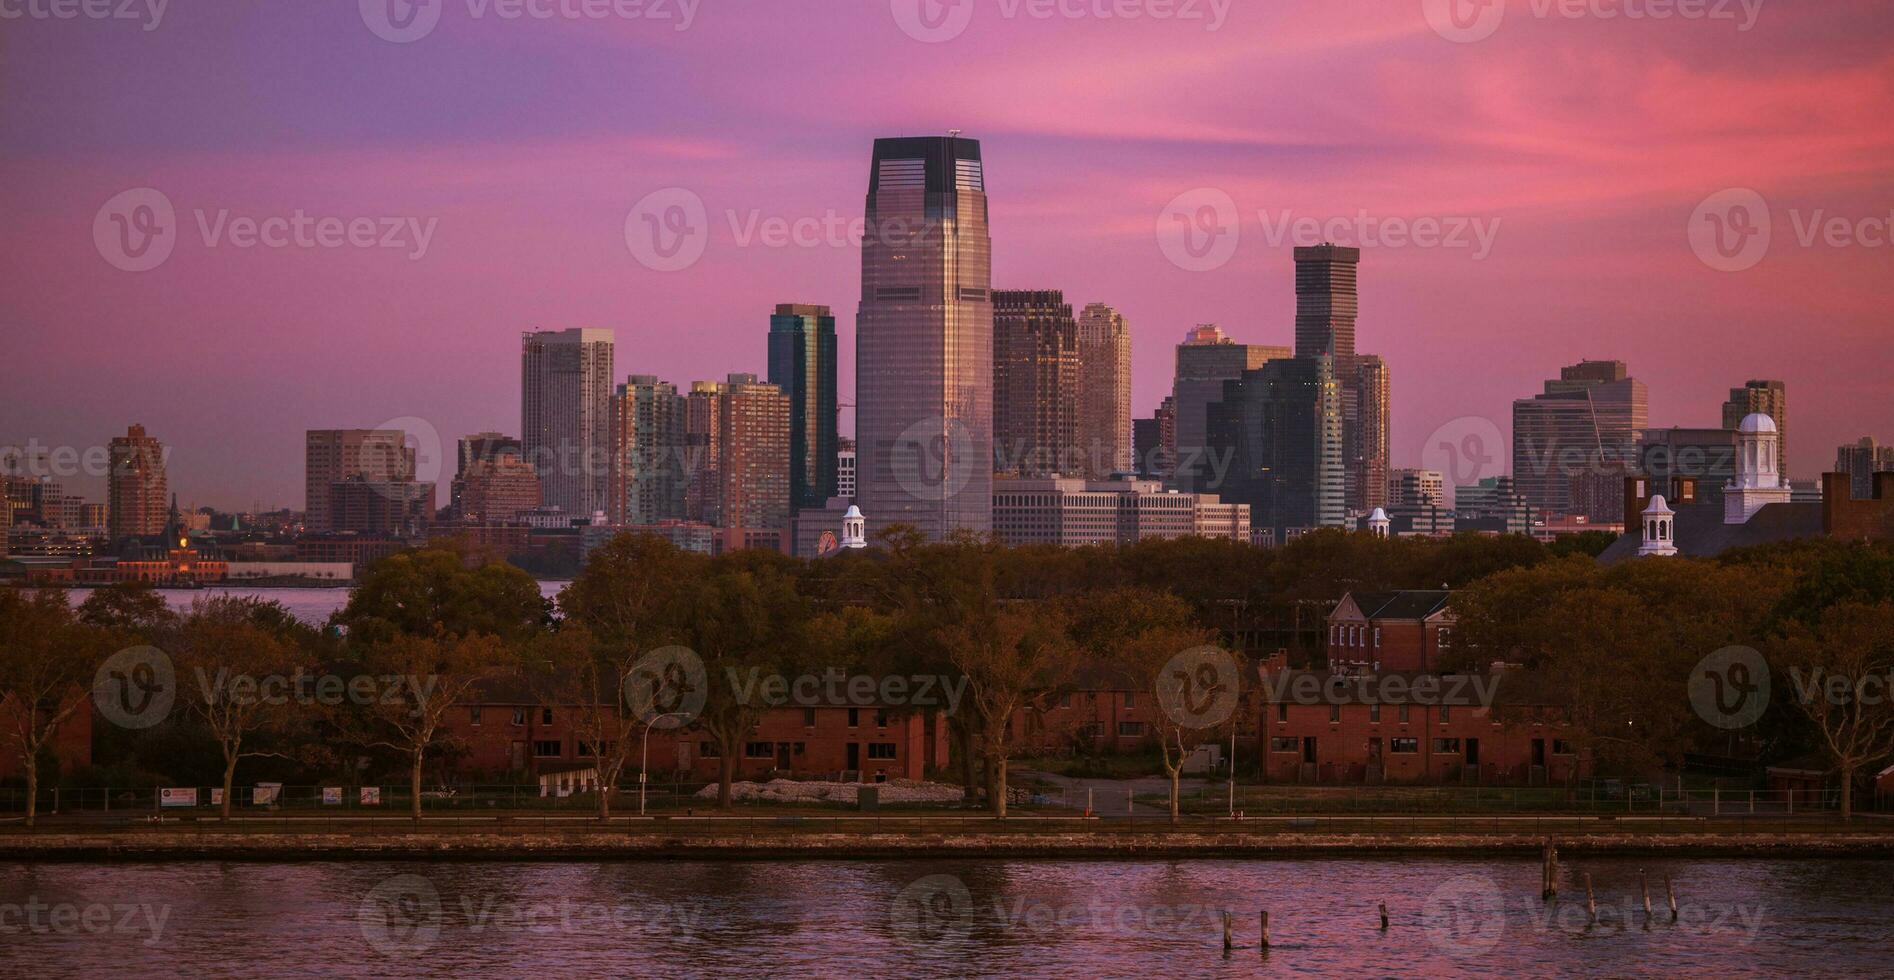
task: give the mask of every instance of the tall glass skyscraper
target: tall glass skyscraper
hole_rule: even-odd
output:
[[[875,529],[907,522],[935,541],[957,530],[989,533],[992,522],[992,353],[991,246],[980,143],[949,136],[879,139],[875,141],[867,200],[857,344],[858,503]]]
[[[788,396],[790,403],[789,436],[791,503],[797,509],[820,508],[838,494],[837,476],[838,418],[835,320],[828,306],[786,304],[777,306],[771,321],[768,355],[768,380]]]
[[[521,446],[540,476],[545,504],[562,508],[572,518],[586,518],[608,509],[610,476],[610,443],[614,334],[608,329],[579,328],[523,334],[521,352],[522,402]]]

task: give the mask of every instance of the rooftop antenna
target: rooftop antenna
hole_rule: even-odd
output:
[[[960,129],[951,129],[947,132],[950,138],[959,138],[964,130]]]

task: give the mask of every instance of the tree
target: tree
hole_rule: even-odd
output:
[[[62,726],[88,703],[88,689],[102,660],[106,640],[99,631],[75,621],[66,592],[47,588],[29,594],[14,589],[0,589],[0,741],[19,762],[26,780],[25,826],[35,826],[42,753],[50,747]]]
[[[469,570],[460,555],[450,550],[432,549],[393,555],[371,566],[352,593],[346,606],[335,615],[334,623],[346,629],[351,640],[369,646],[403,633],[420,636],[484,634],[510,642],[521,642],[549,624],[551,608],[532,576],[510,565],[495,562]]]
[[[162,595],[149,584],[141,582],[118,582],[96,588],[80,605],[77,616],[79,623],[114,632],[125,642],[151,642],[177,625],[178,617],[169,607]]]
[[[719,749],[718,806],[728,811],[737,761],[768,706],[756,696],[755,682],[767,674],[789,675],[803,647],[811,612],[796,587],[795,560],[773,552],[746,549],[713,558],[707,575],[682,583],[687,622],[678,625],[684,643],[702,664],[705,702],[694,723],[713,738]]]
[[[353,737],[363,745],[385,747],[409,757],[410,781],[413,820],[422,819],[422,775],[428,752],[452,742],[452,734],[444,727],[449,710],[465,703],[479,682],[495,673],[509,659],[503,641],[491,635],[456,636],[445,634],[423,636],[401,633],[366,648],[360,664],[366,675],[393,680],[399,685],[374,698],[354,718]]]
[[[582,624],[568,623],[556,632],[544,634],[532,641],[526,652],[528,681],[541,705],[567,713],[584,755],[587,749],[595,761],[598,778],[598,816],[601,822],[610,819],[611,795],[616,792],[644,723],[627,704],[626,691],[638,658],[638,647],[603,643]]]
[[[278,603],[242,597],[222,597],[196,601],[176,633],[175,659],[179,674],[179,698],[218,744],[222,754],[222,816],[227,821],[233,812],[235,772],[240,759],[262,757],[291,758],[287,753],[262,746],[267,735],[284,733],[294,713],[293,692],[287,688],[291,677],[308,662],[303,641],[312,631],[299,623]]]
[[[1071,640],[1069,612],[1052,603],[1012,603],[998,606],[985,615],[947,625],[942,632],[942,643],[951,661],[967,681],[967,696],[962,705],[972,707],[972,721],[980,738],[990,810],[1002,819],[1007,814],[1007,764],[1014,750],[1012,720],[1018,712],[1044,709],[1046,699],[1069,681],[1079,662],[1079,647]]]
[[[1814,628],[1798,622],[1773,645],[1774,659],[1791,681],[1793,701],[1817,732],[1821,748],[1841,777],[1840,810],[1845,822],[1853,819],[1853,788],[1858,775],[1894,756],[1894,691],[1890,691],[1890,678],[1894,676],[1894,600],[1871,604],[1850,601],[1827,608]]]

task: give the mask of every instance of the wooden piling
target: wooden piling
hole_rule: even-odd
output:
[[[1665,875],[1665,881],[1668,903],[1671,915],[1671,921],[1674,923],[1678,921],[1679,916],[1678,909],[1678,905],[1673,886],[1671,876]]]
[[[1588,916],[1588,924],[1595,925],[1597,921],[1597,915],[1591,875],[1585,872],[1586,904]]]
[[[1260,915],[1261,934],[1260,945],[1260,949],[1267,950],[1271,945],[1269,923],[1270,915],[1267,910],[1261,910]]]
[[[1380,929],[1386,932],[1389,928],[1389,917],[1385,901],[1379,903]]]
[[[1223,941],[1223,949],[1227,953],[1233,949],[1232,914],[1227,910],[1222,913]]]
[[[1648,883],[1648,874],[1644,869],[1640,869],[1640,888],[1645,919],[1645,928],[1649,930],[1652,920],[1652,908]]]

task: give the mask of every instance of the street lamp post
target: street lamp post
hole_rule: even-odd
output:
[[[646,788],[648,780],[648,741],[650,731],[657,721],[667,717],[686,717],[686,712],[672,712],[654,716],[646,722],[641,743],[640,796],[640,816],[646,816]]]

